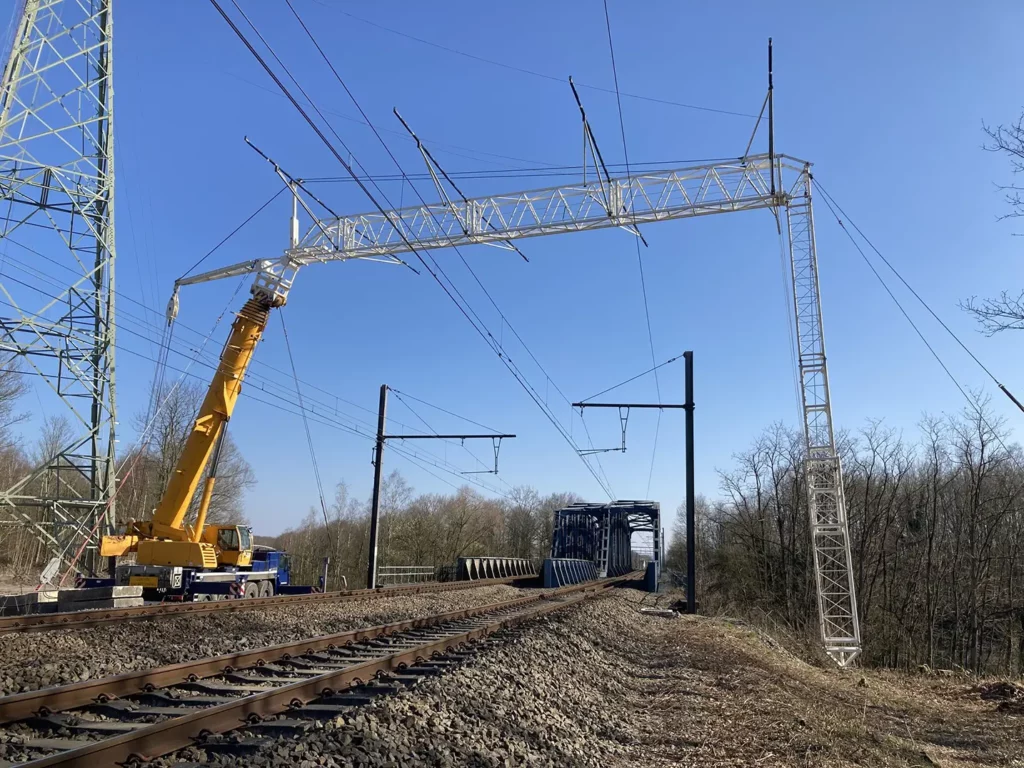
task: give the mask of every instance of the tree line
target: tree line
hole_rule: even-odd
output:
[[[449,494],[417,494],[396,469],[382,480],[378,545],[378,566],[420,566],[438,572],[454,565],[460,557],[487,555],[541,559],[550,553],[554,511],[581,499],[570,493],[539,494],[535,489],[523,486],[512,488],[502,499],[486,498],[466,485]],[[365,587],[369,548],[369,502],[354,499],[343,481],[337,485],[334,501],[325,512],[312,507],[300,525],[269,541],[290,554],[295,583],[318,583],[324,558],[330,558],[328,588],[340,588],[344,582],[349,588]]]
[[[993,416],[986,402],[978,402],[957,415],[923,418],[911,438],[875,420],[855,434],[843,434],[839,441],[850,530],[855,582],[864,644],[863,663],[902,669],[922,665],[941,668],[961,667],[980,673],[1021,674],[1024,670],[1024,459],[1020,446],[1010,443],[1005,423]],[[722,494],[718,500],[698,499],[699,588],[705,611],[756,614],[811,637],[818,631],[801,432],[774,424],[746,450],[735,455],[735,467],[720,473]],[[685,569],[685,531],[681,511],[667,560],[669,569]]]

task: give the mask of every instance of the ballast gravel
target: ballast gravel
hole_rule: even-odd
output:
[[[169,618],[139,619],[96,627],[0,635],[0,694],[5,695],[88,680],[313,637],[500,602],[533,592],[501,584],[470,589],[369,598],[335,603],[308,603],[251,610]]]
[[[642,613],[642,608],[672,601],[620,588],[599,597],[495,636],[467,664],[393,696],[384,697],[295,737],[276,739],[255,753],[239,758],[195,747],[154,764],[163,768],[184,763],[262,768],[416,768],[430,766],[482,768],[521,766],[567,767],[700,766],[746,768],[889,766],[1021,766],[1024,743],[1020,720],[980,697],[976,681],[950,681],[811,665],[800,660],[768,636],[739,621],[693,617],[665,617]]]

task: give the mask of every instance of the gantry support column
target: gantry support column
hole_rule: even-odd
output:
[[[819,278],[816,254],[809,168],[805,168],[787,201],[786,214],[794,303],[806,446],[806,474],[812,542],[821,634],[826,652],[841,666],[847,666],[862,649],[854,585],[850,543],[840,459],[836,447],[831,408],[822,321]]]

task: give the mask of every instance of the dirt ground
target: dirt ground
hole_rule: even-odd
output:
[[[664,735],[664,744],[651,744],[653,758],[667,765],[760,766],[1024,766],[1024,686],[1008,681],[981,680],[963,676],[916,674],[811,666],[785,650],[771,637],[740,621],[683,616],[673,619],[647,619],[634,625],[632,643],[610,635],[601,651],[647,669],[647,674],[639,673],[629,699],[657,725],[652,729]]]

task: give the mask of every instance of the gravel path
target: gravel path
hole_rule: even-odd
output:
[[[533,592],[502,585],[463,590],[395,596],[334,603],[315,603],[197,616],[131,621],[92,628],[0,635],[0,695],[59,685],[286,642],[504,601]]]
[[[654,597],[630,590],[615,590],[610,594],[512,631],[464,667],[394,697],[387,697],[294,739],[282,739],[253,757],[230,758],[191,748],[177,757],[217,766],[370,767],[461,766],[492,768],[508,766],[691,766],[732,767],[973,766],[1023,766],[1024,736],[1012,709],[981,698],[978,682],[819,668],[800,661],[764,635],[739,622],[693,617],[659,618],[639,613]]]

